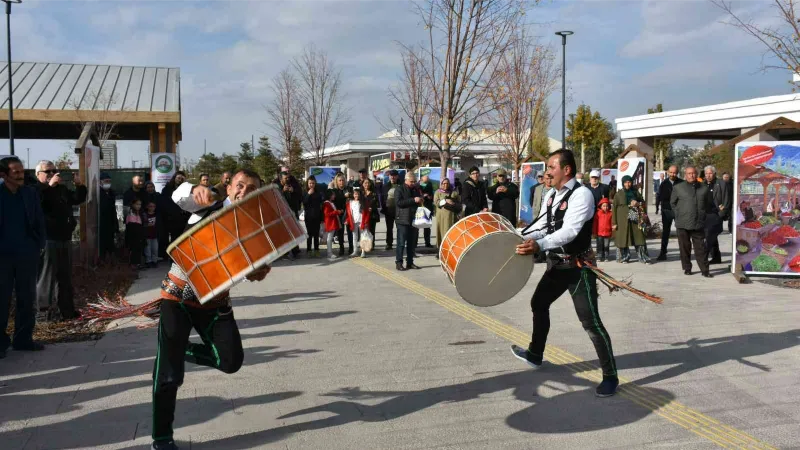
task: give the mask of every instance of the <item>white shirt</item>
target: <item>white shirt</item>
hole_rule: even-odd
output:
[[[361,206],[359,202],[355,201],[349,201],[351,216],[353,220],[354,224],[361,224]]]
[[[186,181],[176,188],[172,195],[172,200],[182,209],[188,212],[194,213],[198,211],[207,208],[211,205],[203,206],[196,205],[191,192],[194,186]],[[201,220],[202,216],[193,213],[188,222],[189,225],[193,225]],[[224,206],[231,204],[230,198],[226,197],[223,203]]]
[[[523,237],[527,240],[535,239],[541,250],[550,250],[558,248],[571,242],[575,239],[585,223],[593,218],[595,210],[594,199],[591,190],[584,186],[578,187],[569,199],[561,228],[548,236],[547,231],[547,216],[545,209],[550,198],[554,197],[551,207],[552,216],[561,205],[560,201],[579,182],[572,178],[559,190],[552,188],[543,197],[543,204],[540,218],[533,225],[530,229],[537,230]]]

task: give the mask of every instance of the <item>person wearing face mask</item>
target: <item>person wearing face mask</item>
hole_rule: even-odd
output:
[[[168,235],[167,245],[173,243],[184,231],[189,220],[190,214],[179,207],[172,198],[174,193],[186,180],[186,174],[182,171],[176,171],[170,181],[166,184],[161,193],[164,200],[164,206],[163,210],[165,217],[165,224]]]
[[[112,187],[111,176],[107,173],[103,172],[100,176],[100,185],[101,189],[98,197],[99,209],[98,225],[99,227],[99,254],[101,259],[105,259],[109,256],[115,254],[115,237],[120,232],[116,206],[116,194]]]

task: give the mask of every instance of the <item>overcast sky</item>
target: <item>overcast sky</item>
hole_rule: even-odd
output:
[[[183,135],[181,157],[198,158],[206,138],[209,151],[235,153],[242,141],[268,133],[263,106],[269,99],[268,81],[310,42],[327,51],[342,69],[349,105],[353,108],[352,139],[372,139],[384,131],[374,117],[386,118],[391,110],[385,90],[398,79],[400,60],[397,42],[416,42],[423,31],[408,1],[216,1],[27,1],[12,8],[13,61],[26,61],[178,67],[181,73]],[[703,0],[630,1],[544,1],[528,15],[543,43],[554,45],[560,59],[560,39],[552,33],[563,28],[575,31],[567,45],[568,113],[584,102],[610,120],[642,113],[660,101],[667,110],[790,93],[788,73],[760,73],[762,47],[738,29],[720,23],[725,15],[713,5]],[[68,148],[63,141],[16,141],[17,153],[24,158],[29,147],[32,161],[55,158]],[[146,160],[147,142],[120,142],[120,164],[129,166],[132,160]],[[736,4],[764,20],[774,20],[774,11],[763,1],[747,1]],[[560,140],[560,113],[550,126],[551,136]],[[560,92],[549,102],[554,113],[560,104]]]

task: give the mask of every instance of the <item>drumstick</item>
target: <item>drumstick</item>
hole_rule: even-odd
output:
[[[491,285],[496,278],[499,274],[506,266],[511,260],[515,255],[516,257],[516,250],[507,260],[501,267],[497,273],[495,275],[490,281],[488,284]]]

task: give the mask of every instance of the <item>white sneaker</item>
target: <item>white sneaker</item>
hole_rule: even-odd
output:
[[[338,259],[338,256],[334,254],[329,254],[328,257],[328,259],[332,261]]]
[[[357,251],[355,251],[349,255],[351,256],[349,257],[354,257],[358,256],[358,255]]]
[[[362,252],[360,256],[362,258],[366,258],[366,252],[362,250]]]

